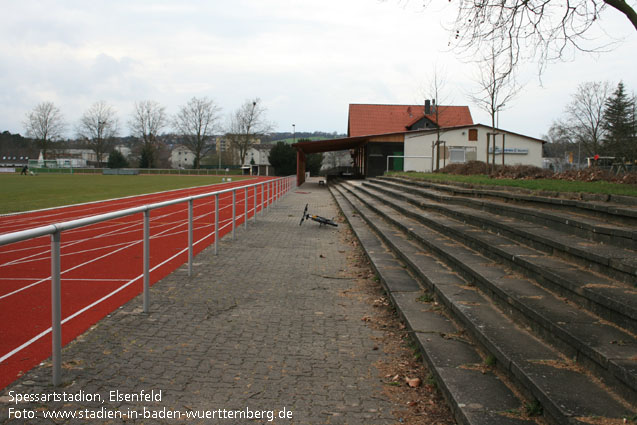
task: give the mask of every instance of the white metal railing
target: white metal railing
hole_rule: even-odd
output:
[[[214,197],[215,203],[214,254],[218,255],[219,227],[219,196],[228,193],[232,193],[232,239],[235,240],[236,216],[236,193],[240,190],[245,190],[244,221],[244,228],[247,228],[248,216],[248,201],[250,188],[254,189],[253,218],[255,223],[257,219],[258,192],[262,193],[260,203],[262,214],[269,210],[271,204],[279,199],[296,186],[296,176],[289,176],[263,182],[177,199],[102,214],[0,235],[0,246],[44,236],[51,235],[51,272],[52,290],[51,294],[52,312],[52,375],[53,385],[58,386],[61,382],[61,268],[60,264],[61,232],[135,214],[143,213],[143,311],[148,314],[150,302],[150,211],[175,204],[188,203],[188,275],[192,277],[193,255],[193,204],[195,200]]]

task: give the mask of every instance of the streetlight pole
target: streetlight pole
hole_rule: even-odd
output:
[[[292,124],[293,128],[293,143],[297,143],[295,141],[295,124]]]

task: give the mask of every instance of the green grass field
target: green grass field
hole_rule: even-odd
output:
[[[467,183],[476,185],[495,186],[505,186],[538,191],[570,192],[577,193],[598,193],[628,196],[637,196],[637,185],[614,183],[603,181],[588,182],[580,181],[571,181],[555,179],[539,179],[533,180],[511,179],[497,179],[484,175],[461,175],[407,172],[396,172],[389,175],[403,176],[441,182],[445,181]]]
[[[131,176],[121,175],[106,175],[52,174],[32,176],[24,176],[16,174],[0,175],[0,214],[25,211],[115,198],[220,183],[222,176],[192,176],[146,175]],[[240,176],[232,176],[233,181],[244,178]]]

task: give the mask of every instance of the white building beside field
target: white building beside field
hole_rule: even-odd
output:
[[[500,165],[504,162],[505,165],[530,165],[538,167],[543,167],[542,152],[543,140],[500,129],[495,129],[495,156],[493,147],[494,137],[492,128],[481,123],[440,129],[440,158],[439,169],[452,163],[463,163],[475,160],[485,162],[488,154],[490,163],[495,159],[495,164]],[[437,130],[427,130],[407,132],[404,136],[404,171],[414,171],[429,172],[435,169]]]

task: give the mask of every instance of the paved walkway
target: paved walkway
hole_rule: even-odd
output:
[[[0,423],[25,423],[24,419],[7,421],[9,408],[26,409],[39,417],[57,408],[95,418],[91,423],[195,423],[218,424],[270,423],[279,424],[392,424],[397,422],[390,411],[394,408],[382,395],[382,383],[374,364],[385,356],[372,339],[380,335],[361,320],[372,308],[354,297],[343,296],[343,292],[355,285],[355,276],[348,270],[347,257],[353,249],[343,238],[344,227],[323,227],[311,221],[298,226],[302,211],[308,202],[310,212],[329,217],[339,216],[328,189],[310,181],[286,196],[246,231],[239,229],[234,243],[228,238],[221,242],[219,255],[215,257],[210,248],[195,258],[194,278],[188,278],[185,266],[154,286],[151,291],[151,313],[147,316],[141,313],[141,300],[138,296],[63,350],[63,387],[55,389],[50,386],[50,367],[44,366],[34,369],[0,394]],[[83,394],[85,400],[78,401],[11,404],[10,391],[19,394],[61,393],[65,396]],[[161,401],[139,401],[142,389],[145,393],[161,391]],[[181,414],[181,421],[164,418],[143,420],[143,415],[165,416]],[[113,391],[132,397],[132,401],[110,400]],[[209,419],[184,419],[187,414],[208,415]],[[86,397],[98,393],[102,402],[89,402]],[[88,423],[84,418],[54,423]],[[263,419],[253,420],[230,418],[239,415]],[[41,418],[27,423],[53,423]],[[103,415],[122,416],[111,419],[99,418]],[[281,412],[292,417],[284,419],[278,417]]]

